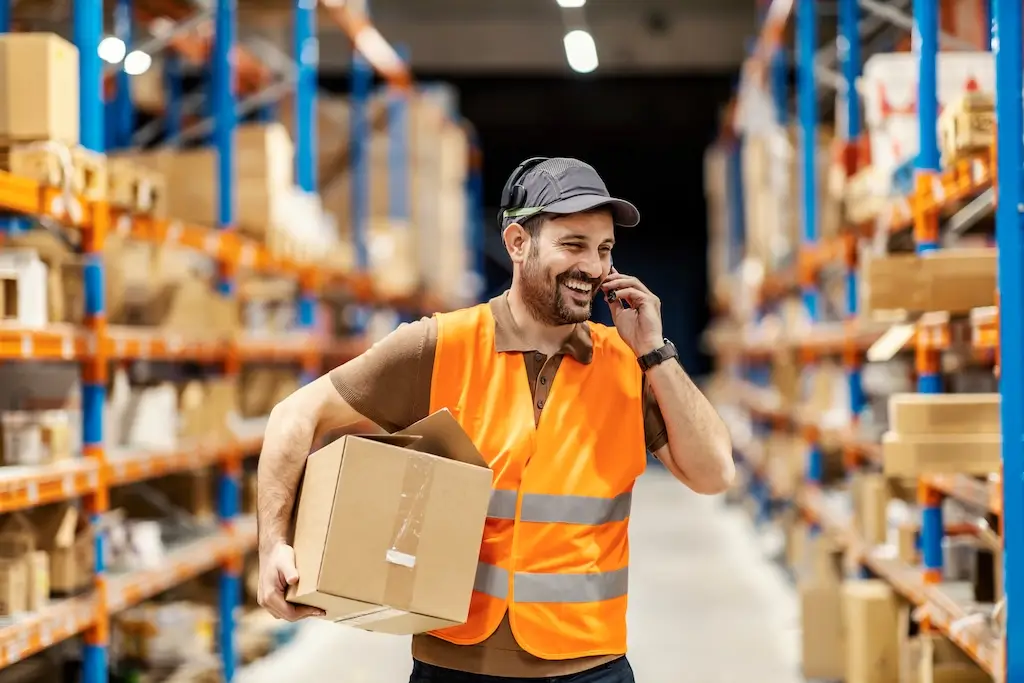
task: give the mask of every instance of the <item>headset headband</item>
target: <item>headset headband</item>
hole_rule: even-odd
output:
[[[516,193],[514,188],[519,187],[518,183],[525,174],[531,169],[541,163],[548,160],[548,157],[532,157],[522,162],[511,175],[503,188],[500,207],[502,212],[512,208],[518,208],[518,204],[525,198],[523,193]]]

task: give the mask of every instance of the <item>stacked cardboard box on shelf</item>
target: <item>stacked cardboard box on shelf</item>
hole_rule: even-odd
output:
[[[889,400],[890,430],[883,439],[884,467],[886,475],[894,477],[916,477],[929,474],[958,474],[987,475],[1001,470],[1000,398],[998,394],[897,394]]]
[[[406,117],[407,154],[401,175],[407,198],[393,196],[393,171],[389,164],[393,157],[387,127],[387,101],[382,97],[371,99],[368,108],[371,140],[369,144],[369,199],[368,206],[370,267],[378,287],[388,294],[403,295],[422,288],[447,300],[458,301],[472,296],[465,278],[469,263],[465,186],[468,169],[468,139],[465,131],[447,115],[447,103],[442,93],[420,92],[411,94]],[[330,128],[321,127],[321,190],[325,209],[335,216],[341,235],[352,243],[352,193],[351,150],[347,131],[350,114],[349,101],[339,98],[320,100],[321,116],[330,122]],[[396,202],[405,207],[408,222],[394,220],[392,206]],[[355,252],[349,254],[355,264]]]

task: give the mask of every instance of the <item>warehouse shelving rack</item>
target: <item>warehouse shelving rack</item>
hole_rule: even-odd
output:
[[[757,385],[757,368],[779,345],[779,340],[722,341],[717,350],[741,355],[749,371],[738,392],[740,401],[765,428],[801,432],[811,449],[804,490],[795,502],[813,526],[841,539],[860,559],[863,572],[887,580],[912,603],[926,608],[923,627],[940,630],[999,681],[1024,680],[1024,662],[1020,602],[1022,561],[1019,554],[1024,541],[1024,362],[1018,350],[1024,347],[1024,322],[1016,312],[1024,308],[1024,245],[1021,213],[1024,206],[1024,103],[1022,99],[1022,9],[1019,0],[990,0],[987,17],[995,63],[997,132],[994,159],[982,156],[941,171],[935,132],[938,118],[937,57],[940,42],[958,42],[939,30],[939,3],[932,0],[912,1],[913,52],[918,64],[919,152],[914,163],[913,191],[887,208],[892,231],[911,227],[917,254],[938,249],[938,221],[944,209],[965,199],[990,206],[996,198],[996,238],[998,253],[998,307],[972,311],[970,342],[976,351],[994,358],[998,364],[1002,428],[1002,482],[984,482],[960,475],[933,475],[920,479],[917,496],[922,509],[921,547],[924,568],[913,568],[866,548],[843,515],[831,510],[819,487],[821,460],[817,447],[825,430],[842,441],[849,468],[860,462],[881,463],[881,445],[863,440],[853,431],[838,433],[780,408]],[[844,164],[848,177],[862,166],[860,98],[856,86],[861,67],[861,9],[887,20],[903,19],[900,8],[865,0],[839,0],[837,50],[841,73],[832,73],[818,62],[816,0],[768,0],[764,2],[760,35],[744,66],[739,98],[747,86],[769,91],[780,122],[784,122],[787,103],[784,37],[788,22],[795,20],[797,105],[801,168],[803,241],[794,271],[769,278],[762,288],[762,301],[798,284],[813,324],[809,332],[792,335],[783,342],[808,362],[827,355],[842,357],[848,376],[853,416],[865,405],[859,370],[868,349],[891,329],[857,319],[856,244],[860,228],[848,228],[839,240],[823,241],[818,238],[817,175],[815,169],[818,85],[823,82],[836,88]],[[941,588],[943,523],[940,503],[947,496],[1000,518],[1004,549],[1005,633],[959,629],[969,612]],[[922,316],[897,342],[914,350],[919,393],[941,392],[939,356],[952,343],[948,316],[940,312]],[[738,254],[744,238],[742,185],[738,175],[740,129],[735,99],[722,128],[730,156],[728,185],[730,254]],[[846,264],[848,319],[840,324],[817,320],[817,281],[823,265]],[[770,500],[760,469],[763,453],[757,442],[736,445],[753,476],[752,493],[764,507]]]
[[[174,58],[209,58],[212,76],[213,141],[219,152],[220,211],[217,228],[139,216],[75,196],[79,212],[69,212],[60,192],[0,171],[0,210],[11,216],[46,217],[82,235],[86,321],[83,327],[55,324],[43,329],[0,328],[0,361],[66,361],[82,365],[83,457],[69,463],[0,473],[0,514],[82,497],[94,526],[108,506],[108,490],[118,486],[208,465],[219,465],[218,509],[221,531],[171,552],[166,565],[157,570],[110,576],[103,565],[104,538],[97,532],[95,589],[85,596],[56,601],[37,614],[0,627],[0,667],[10,665],[64,639],[84,634],[83,682],[104,683],[108,680],[109,615],[212,569],[220,568],[218,639],[225,681],[233,679],[237,666],[233,615],[240,599],[241,557],[256,546],[255,520],[239,517],[241,461],[259,451],[263,439],[212,440],[170,452],[141,452],[109,460],[103,450],[103,411],[109,362],[127,360],[189,361],[218,366],[230,377],[246,362],[288,362],[301,364],[304,382],[321,373],[324,361],[337,364],[365,349],[361,338],[330,340],[317,334],[321,295],[329,288],[343,287],[358,304],[398,309],[406,315],[443,310],[445,303],[428,296],[393,298],[378,295],[366,271],[369,176],[367,109],[374,70],[388,82],[391,143],[390,193],[392,219],[408,220],[407,192],[402,171],[408,151],[403,125],[413,81],[406,61],[386,43],[369,20],[343,5],[296,0],[294,10],[294,79],[271,84],[268,68],[236,41],[236,1],[216,0],[212,10],[195,13],[173,2],[167,7],[181,23],[165,36],[145,43],[152,53],[167,46],[173,54],[167,74],[165,118],[172,142],[180,137],[184,107],[179,67]],[[283,259],[231,230],[235,220],[234,143],[238,93],[267,107],[294,87],[296,114],[296,179],[301,191],[317,192],[317,10],[324,9],[354,42],[353,79],[360,84],[353,94],[352,136],[354,192],[353,231],[359,256],[357,272],[334,272]],[[199,341],[107,325],[105,315],[102,253],[105,237],[113,232],[158,244],[173,244],[205,253],[219,265],[221,293],[232,297],[234,275],[241,269],[294,277],[299,283],[298,322],[301,333],[285,340],[244,338],[221,342]],[[103,96],[104,68],[96,50],[103,36],[103,0],[76,0],[73,4],[74,41],[80,51],[80,125],[82,146],[97,152],[105,152],[105,137],[122,146],[130,139],[135,117],[125,75],[116,75],[115,116],[108,132]],[[480,149],[474,143],[468,184],[468,242],[481,244]],[[115,32],[131,48],[131,16],[148,21],[154,19],[128,0],[117,0]],[[11,31],[11,1],[0,0],[0,31]],[[213,19],[213,37],[189,30]]]

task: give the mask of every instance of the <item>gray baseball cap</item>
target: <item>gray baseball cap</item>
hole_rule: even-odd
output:
[[[503,207],[501,225],[503,229],[512,223],[541,213],[563,215],[578,213],[605,206],[611,210],[614,222],[617,226],[632,227],[638,225],[640,218],[638,210],[632,203],[610,195],[604,182],[592,166],[576,159],[559,157],[545,160],[527,170],[515,184],[521,187],[519,206]]]

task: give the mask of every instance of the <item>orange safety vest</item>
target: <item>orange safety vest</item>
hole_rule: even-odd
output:
[[[438,338],[432,376],[430,412],[448,408],[487,460],[493,472],[493,487],[467,623],[431,632],[437,637],[459,645],[477,644],[493,634],[508,609],[511,628],[521,648],[537,657],[553,660],[625,653],[628,574],[628,524],[633,484],[646,465],[642,401],[642,374],[634,355],[614,329],[591,323],[595,357],[589,365],[567,357],[562,362],[538,422],[535,418],[531,392],[522,354],[495,353],[494,317],[485,304],[437,316]]]

